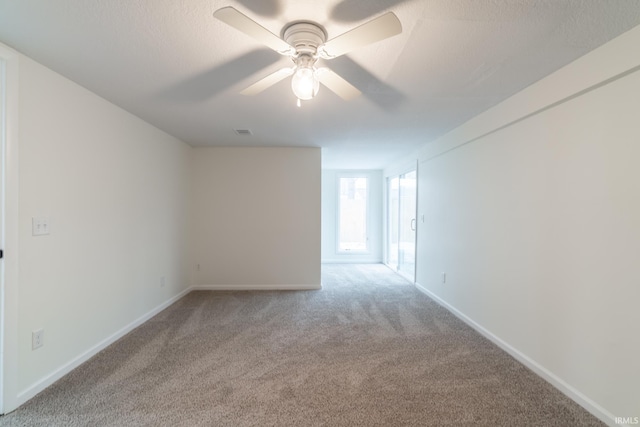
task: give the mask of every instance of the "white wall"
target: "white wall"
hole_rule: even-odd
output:
[[[640,31],[638,27],[428,145],[417,156],[420,161],[419,209],[426,219],[418,228],[418,283],[426,291],[500,343],[593,412],[613,425],[613,416],[638,416],[640,372],[638,368],[640,277],[636,264],[640,247],[640,169],[636,168],[640,79],[637,71]],[[242,286],[319,286],[320,274],[320,151],[315,149],[193,149],[28,59],[20,55],[19,118],[19,271],[18,320],[16,370],[5,391],[17,402],[34,394],[103,342],[186,290],[192,273],[195,285]],[[50,217],[51,235],[31,237],[31,217]],[[45,347],[31,351],[31,330],[45,328]],[[440,271],[447,271],[447,285],[438,283]],[[186,231],[191,218],[191,242]]]
[[[382,234],[383,226],[382,222],[383,212],[383,185],[382,170],[363,170],[355,171],[322,169],[322,263],[379,263],[383,262]],[[369,181],[368,229],[369,243],[369,253],[360,253],[353,254],[337,252],[337,213],[338,206],[337,202],[338,180],[340,176],[347,174],[355,174],[368,177]]]
[[[7,284],[5,291],[5,411],[11,411],[119,337],[198,285],[236,288],[319,288],[320,280],[320,150],[313,148],[192,148],[24,56],[0,44],[0,57],[9,59],[10,89],[7,208],[8,239],[6,248]],[[49,236],[32,236],[32,217],[48,217],[51,228]],[[44,347],[31,350],[31,333],[44,328]]]
[[[7,383],[7,398],[13,402],[5,410],[29,398],[81,361],[116,334],[182,293],[189,285],[189,263],[188,232],[190,185],[190,147],[24,56],[20,55],[19,100],[19,283],[9,284],[19,288],[18,306],[17,365],[14,380]],[[51,225],[50,235],[32,237],[32,217],[48,217]],[[31,332],[44,328],[44,347],[33,351],[31,347]],[[163,287],[159,281],[163,275],[166,281]]]
[[[199,270],[194,271],[194,285],[211,289],[259,289],[320,288],[320,150],[315,148],[267,147],[258,148],[240,147],[209,147],[193,149],[193,209],[192,238],[194,266],[199,264]]]
[[[640,100],[640,57],[635,54],[640,43],[640,26],[584,57],[427,146],[419,154],[419,216],[424,213],[426,222],[419,224],[417,282],[422,289],[497,342],[604,421],[615,426],[615,417],[640,417],[639,325],[640,275],[638,264],[640,249],[640,147],[638,143]],[[440,283],[440,272],[447,272],[447,284]]]

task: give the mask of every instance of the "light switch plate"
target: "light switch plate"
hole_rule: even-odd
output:
[[[49,218],[45,217],[32,217],[32,235],[35,236],[48,235],[50,232],[50,227]]]

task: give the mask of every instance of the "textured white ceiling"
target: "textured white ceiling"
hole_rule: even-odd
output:
[[[640,23],[640,0],[361,0],[107,0],[0,0],[0,41],[25,54],[193,146],[322,146],[324,168],[380,168],[403,156],[573,60]],[[288,79],[251,98],[237,92],[266,75],[290,63],[285,59],[211,16],[216,9],[232,5],[277,35],[292,20],[313,20],[324,26],[331,38],[389,10],[395,12],[404,27],[402,34],[325,63],[363,92],[361,96],[347,103],[323,86],[316,98],[297,109]],[[253,136],[236,136],[233,128],[252,129]]]

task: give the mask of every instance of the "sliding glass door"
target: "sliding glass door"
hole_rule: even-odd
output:
[[[415,170],[400,176],[399,201],[398,267],[398,271],[408,277],[413,281],[415,277],[415,258],[416,236],[416,181],[417,175]]]
[[[398,176],[393,178],[388,178],[387,205],[388,203],[387,216],[387,264],[394,269],[398,269],[399,225],[399,182],[400,180]]]
[[[387,264],[412,281],[415,281],[415,258],[416,236],[416,190],[417,172],[413,170],[396,177],[388,178],[388,198],[387,227],[388,231],[387,242]]]

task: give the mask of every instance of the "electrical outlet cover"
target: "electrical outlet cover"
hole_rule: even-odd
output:
[[[42,329],[38,329],[40,330],[33,331],[32,334],[32,350],[34,350],[43,346],[44,330]]]

